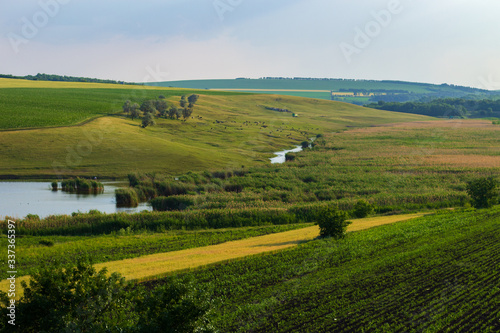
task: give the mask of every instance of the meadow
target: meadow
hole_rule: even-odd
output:
[[[14,100],[19,101],[18,109],[1,106],[3,116],[0,125],[5,130],[0,132],[0,153],[3,158],[0,162],[0,178],[68,178],[72,176],[83,176],[115,179],[124,177],[131,172],[160,172],[175,175],[191,171],[213,170],[267,164],[273,152],[288,148],[320,133],[342,131],[349,127],[366,126],[394,122],[433,119],[426,117],[373,110],[342,103],[272,95],[254,95],[212,91],[202,91],[191,118],[185,122],[167,119],[156,119],[156,126],[141,129],[141,119],[132,120],[121,113],[122,104],[127,100],[138,103],[164,95],[170,105],[178,104],[181,95],[196,92],[192,90],[163,89],[147,87],[119,88],[109,85],[105,88],[59,88],[63,83],[26,82],[31,85],[39,84],[41,88],[1,88],[0,93],[6,101],[15,96]],[[299,114],[299,118],[266,109],[266,107],[286,108]],[[20,131],[15,129],[22,125],[36,128]],[[34,103],[40,111],[32,111]],[[30,100],[39,95],[40,101]],[[74,124],[82,124],[76,127],[66,127]],[[94,119],[86,123],[80,123],[90,119]]]

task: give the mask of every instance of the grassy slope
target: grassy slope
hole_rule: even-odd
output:
[[[233,168],[268,162],[267,158],[272,156],[271,152],[287,148],[319,133],[337,131],[350,127],[363,126],[402,121],[426,120],[431,118],[421,116],[380,111],[353,106],[348,104],[294,97],[281,97],[270,95],[229,94],[224,92],[210,92],[210,96],[202,94],[193,114],[194,118],[185,123],[178,121],[159,119],[155,127],[140,129],[140,120],[132,120],[118,115],[100,118],[82,126],[0,132],[0,154],[3,158],[0,162],[0,175],[10,175],[26,177],[48,177],[76,175],[108,177],[122,177],[131,171],[162,172],[177,174],[193,170]],[[142,89],[112,89],[105,85],[105,89],[94,89],[60,90],[54,94],[64,93],[85,96],[87,100],[107,100],[111,109],[96,107],[89,114],[81,113],[80,119],[119,110],[123,101],[127,99],[137,102],[163,94],[173,103],[177,103],[180,95],[191,91]],[[40,113],[45,120],[31,123],[32,126],[45,126],[49,123],[63,125],[51,110],[53,103],[60,102],[55,95],[54,100],[40,102],[50,111]],[[79,105],[76,99],[63,100],[60,113],[70,112]],[[266,110],[264,106],[287,108],[300,114],[300,118],[292,118],[290,114]],[[38,89],[30,88],[20,93],[32,94]],[[4,110],[7,120],[12,115],[12,111]],[[29,114],[30,108],[26,104],[22,112]],[[8,95],[11,89],[2,89],[2,93]],[[266,122],[264,127],[254,122]],[[42,88],[41,94],[51,92]],[[41,81],[41,86],[52,85]],[[217,124],[216,120],[226,122]],[[68,122],[76,121],[72,117]]]

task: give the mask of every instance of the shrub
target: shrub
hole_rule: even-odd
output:
[[[325,206],[323,207],[318,207],[319,211],[316,213],[318,214],[317,223],[320,228],[320,237],[332,237],[336,239],[340,239],[345,236],[346,228],[351,222],[347,221],[348,214],[344,211],[340,210],[334,206]]]
[[[36,221],[40,221],[40,219],[39,215],[33,214],[27,214],[25,218],[31,220]]]
[[[365,200],[359,200],[354,206],[352,213],[353,216],[358,218],[362,218],[366,217],[374,212],[374,207],[369,203]]]
[[[137,207],[139,203],[139,199],[137,194],[135,190],[131,188],[125,188],[123,189],[116,189],[115,191],[116,203],[118,207]]]
[[[50,247],[54,246],[54,242],[50,240],[47,240],[43,239],[39,241],[39,244],[42,245],[49,247]]]
[[[80,260],[75,267],[63,267],[53,263],[32,275],[28,284],[23,281],[24,295],[15,305],[16,309],[15,327],[5,323],[0,324],[0,330],[5,331],[7,324],[9,332],[209,332],[213,332],[206,316],[212,304],[208,299],[191,284],[181,284],[173,281],[149,291],[144,286],[130,286],[119,273],[108,274],[105,268],[98,272],[91,264]],[[1,318],[8,318],[10,301],[5,292],[0,291],[0,298],[4,306],[0,308]]]
[[[58,189],[58,182],[55,181],[51,183],[51,186],[53,191],[57,191]]]
[[[155,211],[167,211],[176,210],[181,211],[186,209],[194,204],[193,198],[184,196],[171,196],[169,197],[159,197],[152,200],[151,203],[152,206]]]
[[[296,157],[296,155],[292,153],[286,153],[285,156],[285,161],[294,161]]]
[[[301,145],[302,149],[306,149],[309,148],[309,142],[307,141],[303,141],[302,143],[301,141]]]
[[[484,177],[468,182],[467,187],[467,192],[470,197],[475,208],[489,208],[498,202],[498,181],[492,177]]]
[[[224,190],[227,192],[232,192],[241,193],[243,190],[243,186],[238,184],[227,184],[224,186]]]

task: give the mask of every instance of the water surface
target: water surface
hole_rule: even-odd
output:
[[[152,208],[145,203],[140,204],[137,208],[117,208],[114,192],[119,183],[115,182],[103,182],[104,186],[104,193],[100,194],[72,194],[61,191],[51,191],[51,182],[0,182],[0,218],[7,216],[17,218],[22,218],[29,214],[36,214],[41,218],[52,215],[70,214],[74,212],[87,212],[90,210],[98,210],[105,213],[126,212],[139,212],[143,210],[152,210]]]

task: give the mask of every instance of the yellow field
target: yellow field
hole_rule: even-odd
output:
[[[169,90],[182,89],[177,88],[155,87],[151,86],[131,85],[112,84],[84,82],[69,82],[47,81],[39,81],[18,79],[14,79],[0,78],[0,88],[87,88],[116,89],[142,89],[165,90]]]
[[[258,254],[286,249],[314,239],[319,235],[318,225],[306,228],[262,236],[210,246],[171,252],[149,255],[136,258],[114,261],[95,265],[97,271],[107,266],[108,272],[119,272],[128,280],[143,280],[164,275],[176,271],[195,268],[224,261],[236,259]],[[409,220],[426,215],[423,213],[377,217],[352,220],[352,224],[348,228],[348,232],[359,231],[382,225]],[[16,279],[18,295],[21,289],[20,282],[29,280],[29,276],[23,276]],[[0,291],[8,290],[8,281],[4,280],[0,282]]]

